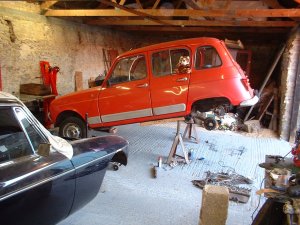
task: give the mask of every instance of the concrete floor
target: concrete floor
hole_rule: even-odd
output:
[[[168,123],[148,126],[141,126],[137,124],[118,127],[117,135],[125,137],[130,143],[130,150],[129,163],[127,167],[122,167],[117,171],[108,170],[99,193],[95,199],[86,206],[60,223],[58,225],[142,225],[181,225],[185,224],[192,225],[198,225],[202,191],[191,184],[191,180],[204,178],[205,171],[220,172],[234,171],[253,180],[254,184],[247,187],[252,188],[251,198],[246,204],[230,202],[227,225],[250,225],[252,221],[251,217],[259,202],[259,198],[255,193],[260,187],[264,172],[257,164],[263,162],[266,154],[283,155],[290,151],[290,143],[271,137],[258,137],[240,134],[229,131],[208,131],[197,126],[197,132],[200,138],[200,144],[186,141],[185,145],[187,149],[192,150],[196,153],[196,158],[204,157],[204,160],[195,160],[189,165],[179,165],[172,169],[166,165],[159,171],[156,179],[152,178],[151,169],[157,162],[158,157],[161,156],[166,159],[171,148],[176,131],[176,123]],[[262,197],[260,203],[265,202]],[[179,146],[178,153],[182,152]]]

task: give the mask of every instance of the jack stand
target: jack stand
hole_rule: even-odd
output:
[[[174,139],[174,141],[171,148],[167,161],[167,164],[171,164],[172,160],[174,160],[174,159],[176,152],[178,144],[180,143],[184,156],[185,161],[188,165],[189,163],[188,152],[186,151],[181,134],[180,133],[180,121],[177,121],[177,130],[176,135]]]
[[[199,141],[199,140],[197,132],[195,127],[195,123],[193,118],[189,119],[191,120],[184,122],[187,124],[185,130],[183,134],[183,138],[186,138],[187,133],[188,133],[188,137],[187,139],[191,140],[193,137],[198,145]],[[194,132],[195,137],[192,136],[192,132]]]

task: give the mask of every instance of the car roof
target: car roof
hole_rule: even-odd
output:
[[[206,44],[210,44],[222,41],[220,40],[215,38],[207,37],[200,37],[198,38],[184,39],[161,43],[147,46],[140,48],[135,49],[125,52],[124,53],[119,55],[118,58],[120,58],[129,55],[138,53],[143,52],[159,49],[163,48],[167,48],[174,47],[182,45],[193,45],[201,43]]]
[[[17,98],[13,95],[9,93],[0,91],[0,103],[4,103],[15,102],[19,102]]]

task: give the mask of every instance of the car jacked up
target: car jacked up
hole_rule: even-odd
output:
[[[63,96],[56,99],[50,104],[50,112],[51,118],[55,125],[60,127],[59,132],[61,136],[76,138],[86,137],[86,126],[95,129],[140,122],[192,115],[197,112],[205,112],[220,105],[237,106],[251,106],[257,103],[258,99],[250,85],[247,77],[239,66],[231,56],[223,41],[213,38],[194,38],[157,44],[129,51],[117,57],[105,78],[101,86],[96,87]]]

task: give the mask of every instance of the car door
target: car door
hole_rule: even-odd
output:
[[[145,54],[140,54],[122,58],[117,61],[111,74],[99,95],[99,107],[102,121],[104,124],[117,122],[119,124],[120,121],[126,122],[130,120],[133,122],[141,118],[152,116],[151,103],[149,87],[149,78],[147,72],[147,64]]]
[[[177,47],[179,48],[165,49],[163,50],[150,52],[151,62],[151,78],[150,82],[151,84],[150,91],[152,100],[153,114],[156,116],[165,116],[170,114],[179,115],[184,115],[187,108],[187,103],[188,89],[191,71],[190,67],[191,63],[191,56],[190,50],[186,47]]]
[[[4,107],[0,106],[0,210],[1,224],[9,225],[20,224],[24,225],[29,224],[54,224],[67,216],[71,208],[73,202],[75,187],[74,168],[70,161],[63,155],[57,152],[53,152],[47,157],[39,156],[36,152],[40,143],[47,143],[47,139],[21,107]]]

